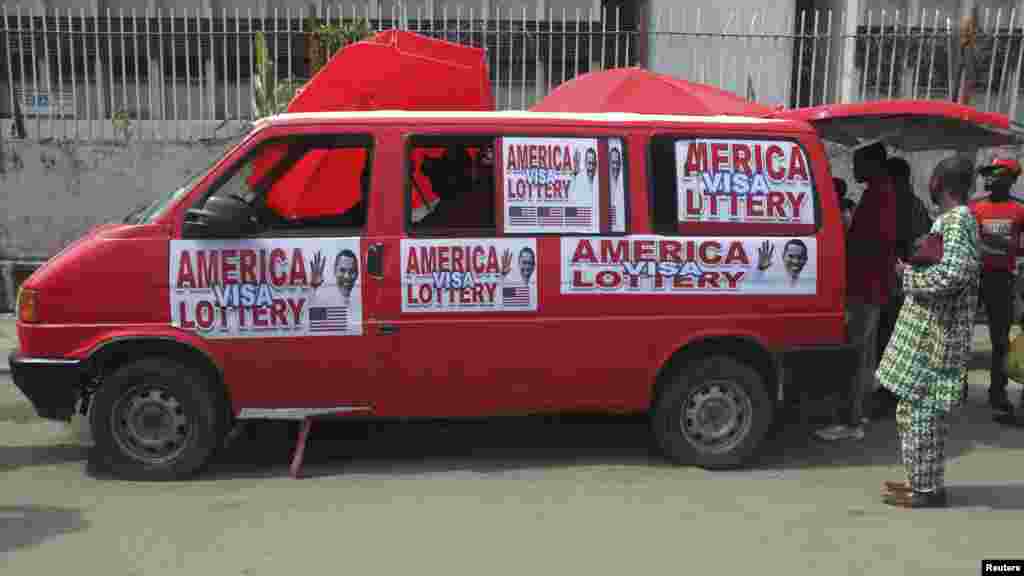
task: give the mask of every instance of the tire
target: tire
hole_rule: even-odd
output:
[[[702,468],[713,470],[736,468],[745,463],[753,454],[770,429],[773,416],[773,401],[765,387],[763,377],[757,370],[729,356],[720,355],[704,358],[695,358],[674,375],[656,403],[652,419],[654,434],[664,455],[675,463],[685,465],[695,464]]]
[[[222,443],[226,425],[223,421],[225,411],[213,389],[214,383],[199,369],[177,360],[164,357],[147,357],[121,365],[107,377],[93,398],[90,420],[95,446],[90,457],[93,465],[119,478],[143,480],[165,480],[184,479],[195,475]]]

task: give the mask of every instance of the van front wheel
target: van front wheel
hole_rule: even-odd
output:
[[[207,376],[202,371],[177,360],[164,357],[149,357],[127,363],[117,368],[107,377],[93,398],[90,422],[95,443],[93,454],[94,463],[118,477],[145,480],[165,480],[186,478],[194,474],[205,464],[220,440],[218,416],[221,412]]]
[[[753,454],[771,425],[773,407],[771,399],[765,388],[763,377],[755,369],[728,356],[716,356],[692,361],[674,375],[655,406],[652,422],[655,434],[662,450],[669,459],[680,464],[694,464],[707,469],[726,469],[740,466]]]

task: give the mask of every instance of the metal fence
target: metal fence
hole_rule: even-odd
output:
[[[84,9],[46,10],[1,4],[0,9],[0,123],[7,136],[33,139],[186,141],[214,137],[254,120],[254,39],[258,31],[265,35],[279,80],[299,83],[309,78],[315,25],[367,19],[371,30],[403,29],[484,48],[499,109],[526,109],[560,83],[593,70],[636,65],[719,86],[769,104],[791,106],[898,97],[949,98],[968,92],[977,107],[1016,115],[1024,53],[1024,13],[986,10],[979,14],[976,41],[962,49],[958,22],[953,15],[931,10],[916,14],[865,12],[852,23],[839,11],[806,11],[775,20],[778,9],[719,12],[671,8],[655,15],[623,13],[623,9],[584,12],[548,9],[545,14],[496,10],[483,16],[470,9],[447,10],[432,17],[406,11],[372,15],[353,5],[327,6],[321,14],[307,14],[304,9],[273,11],[146,10],[97,14]]]

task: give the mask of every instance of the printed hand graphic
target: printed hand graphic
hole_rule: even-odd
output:
[[[501,272],[502,276],[507,276],[511,271],[511,265],[513,257],[510,249],[505,249],[502,255],[502,259]]]
[[[573,159],[573,172],[572,170],[574,176],[580,173],[581,156],[578,149],[574,152]]]
[[[318,289],[323,283],[323,275],[326,261],[318,250],[314,256],[311,263],[311,269],[312,271],[310,284],[314,290]]]
[[[758,269],[762,271],[766,270],[771,266],[774,252],[774,246],[771,241],[766,240],[758,250]]]

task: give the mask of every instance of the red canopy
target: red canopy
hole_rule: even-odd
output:
[[[972,107],[941,100],[888,100],[823,106],[777,111],[773,116],[811,122],[823,139],[854,147],[864,141],[879,140],[907,152],[926,150],[959,149],[970,147],[989,147],[1020,144],[1024,139],[1024,131],[1020,125],[1010,120],[1006,115],[980,111]]]
[[[587,113],[610,112],[687,115],[742,115],[765,116],[774,112],[771,108],[748,101],[732,93],[706,85],[693,83],[640,68],[634,67],[594,72],[582,75],[560,85],[530,110],[541,112],[583,112]]]
[[[494,100],[488,77],[485,52],[481,49],[431,38],[404,31],[390,30],[341,49],[297,94],[289,104],[286,112],[344,111],[392,109],[411,110],[494,110]],[[277,181],[267,195],[267,204],[284,216],[294,218],[343,213],[361,199],[360,179],[366,159],[365,151],[352,149],[310,151]],[[281,155],[269,149],[264,158],[259,158],[250,183],[254,183]],[[436,200],[427,183],[424,193],[428,201]],[[413,195],[414,208],[421,204],[419,195]],[[331,182],[331,187],[317,186],[317,182]]]

